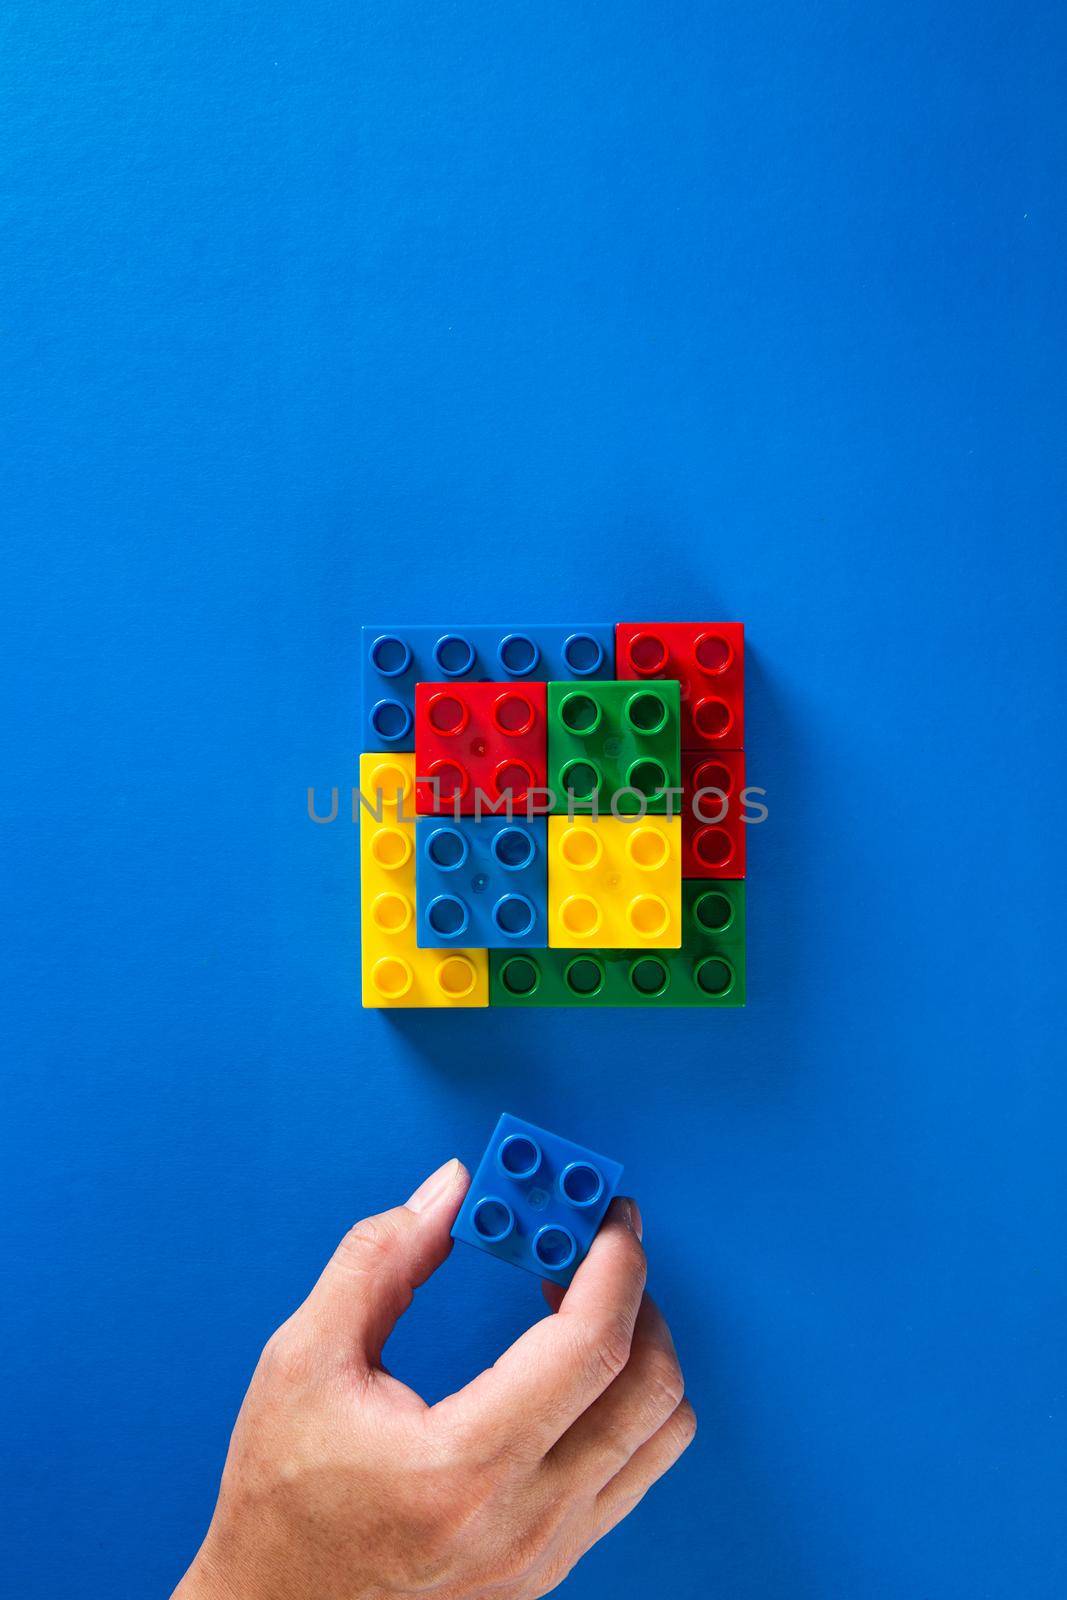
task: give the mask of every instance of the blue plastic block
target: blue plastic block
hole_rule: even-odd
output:
[[[502,815],[489,817],[419,818],[416,823],[416,903],[417,945],[421,948],[471,947],[514,950],[529,945],[547,947],[547,818],[508,818]]]
[[[414,684],[419,681],[468,680],[478,681],[612,679],[615,672],[614,627],[608,623],[563,625],[477,625],[445,629],[439,626],[362,627],[361,670],[360,749],[369,751],[414,750]]]
[[[620,1164],[506,1113],[501,1115],[452,1230],[452,1237],[565,1287],[588,1251],[624,1171]]]

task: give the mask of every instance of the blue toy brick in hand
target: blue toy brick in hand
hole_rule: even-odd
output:
[[[622,1177],[621,1164],[506,1113],[501,1115],[452,1230],[452,1237],[560,1285],[567,1286],[592,1243]]]

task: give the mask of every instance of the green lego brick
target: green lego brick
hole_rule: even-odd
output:
[[[570,794],[575,812],[591,812],[595,796],[598,810],[607,815],[614,797],[616,814],[637,814],[644,797],[646,811],[653,814],[681,814],[680,685],[672,680],[649,682],[599,680],[582,683],[553,681],[548,684],[548,783],[555,813],[566,813]]]
[[[687,880],[683,882],[683,928],[681,949],[490,951],[490,1005],[518,1007],[737,1007],[745,1005],[745,884],[743,880]]]

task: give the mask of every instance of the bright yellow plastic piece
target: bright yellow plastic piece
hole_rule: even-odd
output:
[[[548,817],[548,886],[549,946],[559,948],[679,948],[681,944],[681,819],[649,815],[642,818]]]
[[[415,894],[416,890],[414,798],[415,754],[366,753],[360,758],[360,792],[376,811],[381,793],[381,821],[376,820],[366,806],[360,806],[360,836],[363,1006],[368,1008],[483,1007],[488,1005],[488,952],[484,949],[419,949],[416,944]]]

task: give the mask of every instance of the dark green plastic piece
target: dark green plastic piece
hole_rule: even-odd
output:
[[[736,1007],[745,1005],[745,882],[741,880],[685,880],[682,885],[683,905],[682,947],[677,950],[490,950],[490,1006],[585,1007],[625,1006],[676,1007]]]
[[[608,815],[615,797],[615,814],[634,815],[644,809],[650,814],[681,814],[680,685],[675,681],[602,681],[548,683],[548,785],[554,796],[553,811],[558,814],[568,812],[568,793],[573,794],[573,812],[587,814],[592,810],[594,793],[600,814]],[[680,791],[669,797],[668,789]]]

